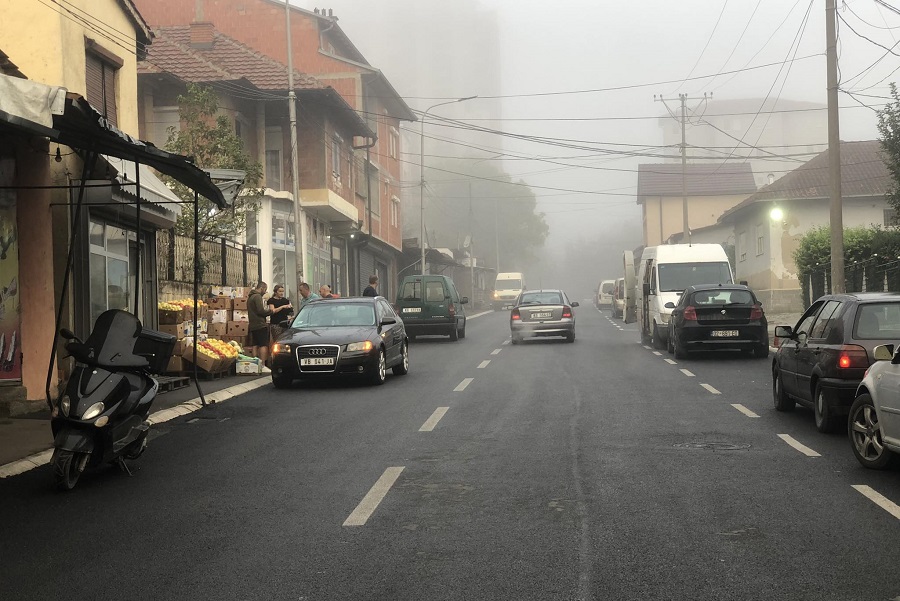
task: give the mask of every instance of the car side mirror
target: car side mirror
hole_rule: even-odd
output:
[[[465,297],[465,296],[461,298],[460,303],[464,305],[469,303],[469,301],[468,297]]]
[[[643,283],[643,288],[642,288],[644,297],[645,296],[649,296],[651,292],[650,284],[648,283]]]
[[[381,326],[388,325],[392,325],[397,323],[397,320],[393,317],[389,316],[385,316],[381,321]]]
[[[575,301],[573,301],[570,306],[574,308],[579,306],[579,302]]]
[[[774,331],[775,337],[792,339],[795,337],[792,328],[789,326],[776,326]]]
[[[672,302],[671,301],[666,303],[665,303],[664,307],[668,309],[674,309],[676,305]]]
[[[748,281],[744,280],[740,280],[742,281],[739,281],[739,284],[743,286],[749,286]]]
[[[893,361],[894,357],[894,345],[877,345],[873,350],[873,357],[875,361]]]

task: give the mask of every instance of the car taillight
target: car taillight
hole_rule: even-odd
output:
[[[448,309],[450,317],[455,316],[456,311],[455,309],[455,305],[452,303],[450,303]]]
[[[750,314],[750,320],[758,320],[762,319],[763,315],[762,309],[760,305],[756,304],[752,306]]]
[[[690,320],[695,321],[697,320],[697,316],[695,307],[688,305],[683,312],[683,316],[684,320]]]
[[[520,314],[519,309],[513,309],[511,313],[511,319],[514,320],[518,320],[522,319]]]
[[[564,306],[562,316],[564,318],[571,318],[573,317],[571,308],[567,306]]]
[[[869,368],[869,363],[868,356],[864,347],[856,345],[843,345],[840,350],[838,358],[838,364],[839,368]]]

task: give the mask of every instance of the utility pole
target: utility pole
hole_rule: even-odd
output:
[[[831,267],[832,293],[838,294],[845,292],[844,265],[844,250],[842,212],[840,143],[838,101],[838,69],[836,29],[836,0],[826,0],[826,48],[827,82],[828,141],[830,184]]]
[[[473,213],[472,194],[471,179],[468,183],[469,207],[469,228],[470,232],[469,237],[469,246],[468,250],[469,254],[470,269],[471,291],[472,297],[471,302],[475,304],[475,279],[474,266],[475,262],[474,247],[474,224]]]
[[[496,255],[496,268],[498,275],[500,272],[500,257],[499,234],[499,199],[495,197],[495,233]]]
[[[701,100],[706,101],[712,98],[712,93],[708,94],[704,93],[703,97],[689,98],[687,94],[679,94],[680,108],[680,120],[674,115],[662,95],[654,95],[654,101],[663,102],[670,114],[681,122],[681,142],[680,146],[682,170],[682,198],[683,220],[683,232],[682,241],[686,241],[689,245],[691,242],[691,234],[689,224],[689,216],[686,186],[686,123],[687,117],[686,104],[688,100]],[[662,214],[660,217],[661,221],[660,226],[662,232]]]
[[[299,294],[299,285],[303,282],[304,276],[303,259],[304,255],[303,230],[303,216],[299,188],[298,142],[297,131],[296,96],[294,86],[294,80],[292,64],[292,45],[289,1],[285,0],[286,37],[287,51],[288,86],[288,102],[291,138],[291,156],[292,190],[294,205],[294,234],[296,278],[294,292],[296,299]]]

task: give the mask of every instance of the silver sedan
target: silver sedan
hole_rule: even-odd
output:
[[[511,340],[512,344],[519,344],[525,337],[550,336],[564,337],[570,343],[575,341],[575,317],[573,309],[578,306],[578,302],[570,302],[563,290],[553,289],[541,289],[522,292],[519,296],[510,314],[510,320]]]
[[[900,463],[900,353],[895,354],[893,345],[875,346],[873,353],[875,361],[868,369],[857,390],[856,398],[851,407],[848,422],[848,432],[854,454],[862,466],[872,469],[883,469]]]

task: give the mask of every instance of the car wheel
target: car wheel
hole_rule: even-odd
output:
[[[521,343],[522,342],[522,338],[515,335],[514,335],[512,336],[511,337],[511,344],[513,345],[517,345]]]
[[[392,368],[393,375],[404,375],[408,374],[409,368],[408,343],[404,342],[401,349],[401,359],[400,363]]]
[[[371,383],[375,385],[380,385],[384,384],[386,377],[386,364],[384,350],[379,350],[378,357],[374,372],[371,375]]]
[[[782,378],[779,370],[776,367],[773,371],[773,396],[774,408],[778,411],[786,412],[791,411],[795,408],[795,401],[789,397],[784,390]]]
[[[759,359],[764,359],[768,357],[769,353],[769,348],[767,343],[761,343],[755,347],[754,352],[754,358]]]
[[[682,360],[687,359],[688,354],[686,349],[684,347],[683,343],[681,343],[679,338],[676,333],[673,337],[672,346],[673,344],[673,352],[676,359],[680,359]]]
[[[669,354],[674,354],[674,330],[670,327],[666,345],[666,349]]]
[[[466,336],[466,326],[464,325],[462,329],[459,333],[459,337],[460,339],[464,339]]]
[[[817,383],[814,395],[814,408],[815,424],[818,431],[822,433],[831,433],[836,431],[839,425],[840,420],[833,407],[829,406],[826,399],[823,387]]]
[[[848,422],[848,432],[853,452],[860,464],[866,468],[879,470],[888,468],[898,463],[898,456],[884,446],[882,432],[871,396],[866,392],[857,397],[851,407]]]
[[[660,350],[664,349],[664,344],[661,337],[658,326],[654,323],[652,334],[652,345],[655,349]]]
[[[576,337],[574,329],[571,332],[566,335],[566,342],[570,343],[574,343]]]
[[[272,380],[273,384],[276,389],[287,389],[291,387],[293,382],[293,378],[289,375],[285,374],[276,374],[274,371],[272,375]]]
[[[450,340],[453,341],[458,341],[460,336],[459,335],[459,331],[455,324],[454,325],[451,330],[450,335]]]

